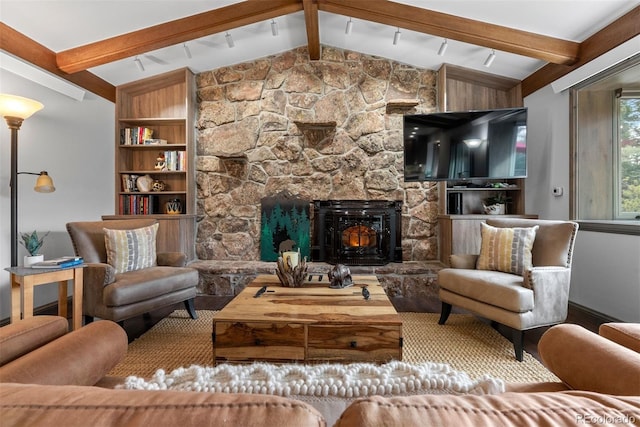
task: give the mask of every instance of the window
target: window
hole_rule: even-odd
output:
[[[617,178],[616,219],[640,219],[640,90],[636,91],[619,90],[615,92],[617,98],[616,107],[617,123],[616,146],[617,160],[616,158]]]
[[[636,55],[615,67],[589,79],[571,90],[572,119],[572,186],[571,215],[574,220],[627,225],[632,228],[631,234],[640,234],[640,207],[640,55]]]

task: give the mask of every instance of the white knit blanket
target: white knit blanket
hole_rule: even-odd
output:
[[[162,369],[158,370],[149,381],[132,375],[118,388],[144,390],[174,390],[208,392],[241,393],[256,393],[295,397],[302,396],[329,398],[334,397],[348,399],[372,395],[394,396],[412,394],[495,394],[504,392],[505,382],[487,375],[478,380],[472,380],[466,373],[453,370],[446,364],[431,363],[411,364],[399,361],[393,361],[382,365],[366,363],[308,365],[256,363],[245,365],[221,364],[215,367],[191,366],[187,368],[179,368],[168,374]]]

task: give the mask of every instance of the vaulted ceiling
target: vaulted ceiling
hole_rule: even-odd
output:
[[[409,0],[393,2],[385,0],[285,0],[149,1],[140,0],[118,1],[97,0],[73,1],[0,0],[0,49],[12,56],[25,61],[110,100],[115,99],[115,85],[186,66],[197,72],[259,58],[306,44],[311,61],[320,59],[322,44],[385,57],[420,67],[436,69],[444,62],[515,78],[523,81],[522,89],[525,96],[613,48],[637,36],[640,32],[640,0],[581,0],[559,1],[523,0]],[[484,60],[494,50],[497,59],[490,69],[483,66]],[[224,40],[227,33],[235,39],[235,46],[231,49]],[[438,55],[439,48],[446,39],[448,48],[444,55]],[[146,65],[142,72],[133,61],[135,57]],[[352,31],[346,35],[345,26],[351,18]],[[396,31],[402,36],[397,43],[392,42]],[[272,33],[272,23],[278,27],[277,35]]]

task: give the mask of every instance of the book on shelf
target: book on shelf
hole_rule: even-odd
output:
[[[119,196],[119,212],[123,215],[147,215],[159,213],[159,199],[157,195],[135,194],[123,194]]]
[[[120,145],[140,145],[144,144],[146,140],[152,139],[153,133],[153,129],[145,127],[135,127],[131,128],[124,128],[120,130]]]
[[[62,257],[56,258],[50,260],[42,261],[31,265],[31,268],[41,269],[62,268],[66,268],[75,266],[83,264],[84,262],[82,257],[74,256],[66,256]]]

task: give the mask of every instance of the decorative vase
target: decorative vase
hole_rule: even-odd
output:
[[[44,261],[44,255],[31,255],[29,256],[24,256],[24,261],[23,263],[24,267],[31,267],[33,264]]]
[[[172,199],[166,202],[165,205],[165,213],[168,214],[181,214],[182,212],[182,204],[181,200],[176,198],[177,199]]]
[[[148,192],[151,190],[151,186],[153,182],[153,178],[147,174],[147,175],[142,176],[137,178],[136,185],[138,189],[139,192]]]
[[[505,204],[496,204],[490,205],[488,206],[483,204],[483,206],[485,214],[490,215],[504,215],[506,211]]]

